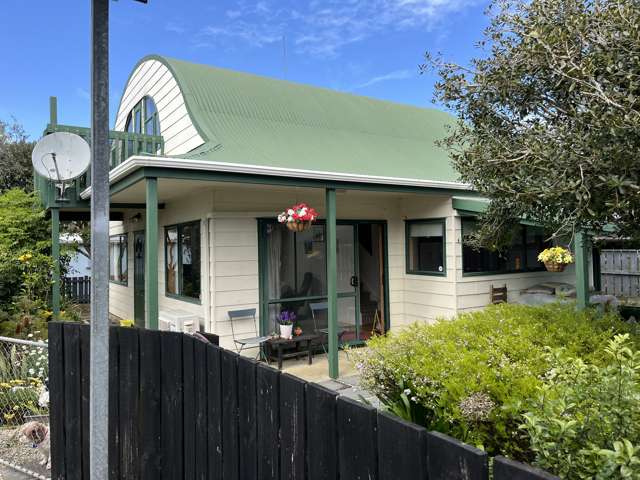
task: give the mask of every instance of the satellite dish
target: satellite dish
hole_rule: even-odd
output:
[[[45,136],[37,142],[32,153],[32,163],[36,172],[42,176],[54,182],[60,190],[62,198],[66,189],[66,183],[80,176],[86,172],[90,164],[90,148],[87,142],[79,135],[67,132],[57,132]]]

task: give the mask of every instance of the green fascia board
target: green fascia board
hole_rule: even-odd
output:
[[[462,197],[455,197],[455,195],[452,199],[452,207],[460,213],[465,212],[462,214],[470,214],[475,215],[483,213],[486,211],[489,205],[489,201],[485,199],[479,198],[478,199]]]
[[[151,54],[139,61],[156,60],[164,64],[174,76],[178,84],[193,124],[205,143],[180,157],[250,165],[435,181],[459,182],[459,176],[452,165],[447,151],[436,145],[436,141],[446,137],[448,127],[455,124],[455,117],[442,111],[398,104],[306,85],[192,63]]]

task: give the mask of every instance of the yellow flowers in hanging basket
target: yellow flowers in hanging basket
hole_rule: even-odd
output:
[[[538,256],[538,260],[544,263],[547,270],[553,272],[562,272],[568,264],[573,263],[574,259],[572,254],[568,249],[558,246],[545,249]]]

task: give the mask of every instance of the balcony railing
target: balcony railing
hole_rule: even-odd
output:
[[[115,131],[109,131],[109,137],[111,145],[110,160],[110,169],[113,169],[134,155],[162,155],[164,151],[164,142],[162,136],[153,136],[134,133]],[[79,208],[83,207],[88,208],[89,202],[80,197],[81,192],[91,185],[90,171],[87,171],[84,175],[70,182],[65,191],[64,197],[60,197],[60,193],[52,181],[39,175],[34,172],[34,187],[40,194],[42,201],[46,208],[57,207]],[[68,132],[76,134],[84,138],[90,145],[91,141],[91,130],[87,128],[56,124],[56,125],[49,124],[45,130],[44,135],[56,132]]]

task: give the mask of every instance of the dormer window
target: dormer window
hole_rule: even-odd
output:
[[[128,114],[125,126],[125,131],[132,133],[151,135],[157,136],[160,135],[160,128],[157,109],[152,98],[146,95]]]

